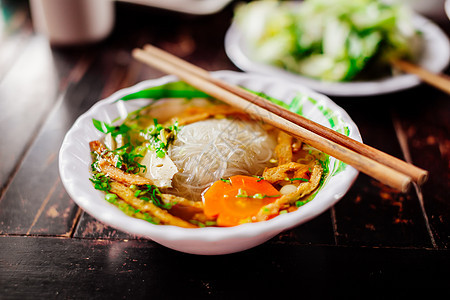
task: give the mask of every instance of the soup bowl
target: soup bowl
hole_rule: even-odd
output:
[[[101,222],[114,228],[139,237],[150,239],[169,248],[186,253],[205,255],[213,255],[226,254],[245,250],[261,244],[282,232],[303,224],[329,209],[344,196],[355,180],[358,174],[357,170],[330,156],[326,162],[328,171],[319,188],[310,196],[312,200],[292,212],[280,215],[266,221],[250,223],[229,227],[183,228],[171,225],[157,225],[127,215],[115,206],[106,201],[104,193],[95,189],[90,180],[92,163],[89,142],[100,139],[104,134],[96,129],[91,120],[95,119],[110,123],[125,118],[128,114],[153,101],[147,98],[145,92],[156,87],[163,87],[179,80],[173,76],[166,76],[158,79],[143,81],[131,87],[120,90],[109,97],[99,101],[77,119],[65,136],[59,154],[59,169],[62,182],[74,202],[86,212]],[[356,140],[361,141],[359,130],[346,112],[327,97],[302,86],[268,76],[228,71],[211,72],[213,76],[232,83],[277,99],[291,107],[295,106],[297,111],[309,119],[342,133]]]

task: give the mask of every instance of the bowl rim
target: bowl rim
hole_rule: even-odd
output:
[[[201,240],[207,242],[214,242],[231,239],[242,238],[248,238],[265,234],[269,237],[308,221],[330,208],[345,195],[356,179],[359,172],[348,164],[345,170],[338,175],[345,173],[345,176],[339,176],[339,184],[329,188],[333,195],[328,201],[317,201],[320,193],[313,200],[294,212],[284,214],[263,222],[248,223],[233,227],[184,228],[171,225],[155,225],[143,220],[131,217],[126,215],[114,206],[104,200],[100,204],[89,200],[97,194],[104,196],[103,192],[95,190],[92,185],[92,191],[78,190],[73,180],[73,169],[70,165],[73,161],[68,159],[68,155],[72,155],[69,148],[74,146],[74,135],[86,129],[84,123],[91,122],[92,114],[103,106],[112,104],[124,96],[145,88],[160,85],[177,80],[175,76],[169,75],[160,78],[142,81],[130,87],[119,90],[108,97],[95,103],[90,109],[78,117],[63,139],[59,154],[59,171],[62,182],[68,193],[75,203],[92,216],[103,223],[125,232],[156,241],[160,239],[168,241],[182,240],[186,241]],[[214,76],[227,80],[233,79],[238,80],[257,80],[274,82],[304,93],[318,101],[323,102],[345,120],[353,138],[361,142],[361,136],[356,125],[347,113],[329,98],[306,87],[290,82],[286,82],[266,75],[252,74],[230,71],[216,71],[210,73]],[[98,211],[104,209],[105,203],[124,216],[111,215],[111,210]],[[79,156],[74,158],[83,161]],[[335,179],[331,178],[329,184]]]

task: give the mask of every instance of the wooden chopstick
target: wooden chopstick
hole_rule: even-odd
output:
[[[337,143],[299,126],[271,111],[250,102],[238,95],[208,80],[189,70],[182,67],[178,64],[164,58],[160,55],[151,55],[148,50],[134,49],[133,56],[138,60],[154,67],[166,73],[175,75],[187,83],[228,104],[239,108],[247,112],[255,118],[279,128],[291,134],[300,140],[354,167],[360,171],[390,186],[403,192],[407,191],[411,183],[411,177],[382,164],[368,157],[362,155]]]
[[[401,60],[392,60],[391,63],[394,67],[404,72],[416,75],[423,81],[449,94],[450,94],[450,77],[444,74],[439,73],[439,74],[431,72],[418,66],[407,61]]]
[[[277,114],[286,119],[323,137],[350,149],[365,156],[367,156],[380,163],[388,166],[411,177],[413,181],[421,185],[428,179],[428,172],[404,161],[376,149],[367,145],[354,140],[342,134],[290,111],[276,104],[254,94],[240,87],[228,83],[219,79],[212,77],[209,72],[199,67],[177,57],[163,50],[151,45],[145,45],[143,49],[152,55],[164,60],[169,61],[186,70],[191,72],[228,90],[257,105]]]

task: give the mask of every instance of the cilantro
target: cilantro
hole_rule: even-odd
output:
[[[91,176],[93,177],[88,179],[94,184],[94,188],[98,190],[105,191],[105,192],[110,190],[111,188],[109,181],[110,179],[103,173],[97,172],[99,173],[95,173]]]
[[[161,208],[169,210],[175,204],[173,203],[166,204],[161,201],[161,197],[162,193],[159,190],[155,185],[145,185],[140,188],[136,188],[134,195],[135,197],[147,202],[151,202],[155,205]]]
[[[128,143],[123,146],[111,151],[116,157],[116,167],[124,170],[130,173],[139,173],[141,170],[146,171],[146,166],[141,164],[137,162],[137,159],[143,157],[142,150],[141,148],[135,147]]]

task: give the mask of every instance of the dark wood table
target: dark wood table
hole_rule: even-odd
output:
[[[429,181],[422,188],[413,188],[406,194],[399,193],[362,174],[338,204],[310,222],[281,234],[262,245],[240,253],[218,256],[197,256],[170,250],[152,241],[125,234],[99,222],[81,210],[69,197],[60,180],[58,169],[58,153],[63,137],[76,118],[98,101],[116,91],[145,79],[161,77],[162,73],[134,61],[129,55],[133,48],[151,43],[209,70],[238,70],[227,57],[223,47],[224,36],[233,15],[234,2],[216,14],[204,16],[191,16],[130,4],[116,3],[116,23],[113,33],[103,42],[86,47],[64,48],[51,47],[45,38],[33,32],[27,1],[2,0],[0,7],[0,299],[55,298],[81,299],[86,298],[218,298],[222,299],[239,298],[255,299],[289,296],[323,298],[408,298],[419,295],[447,299],[450,294],[450,194],[450,96],[425,85],[405,91],[382,96],[332,99],[346,110],[357,124],[366,143],[430,171]],[[438,23],[449,34],[450,30],[448,19]]]

